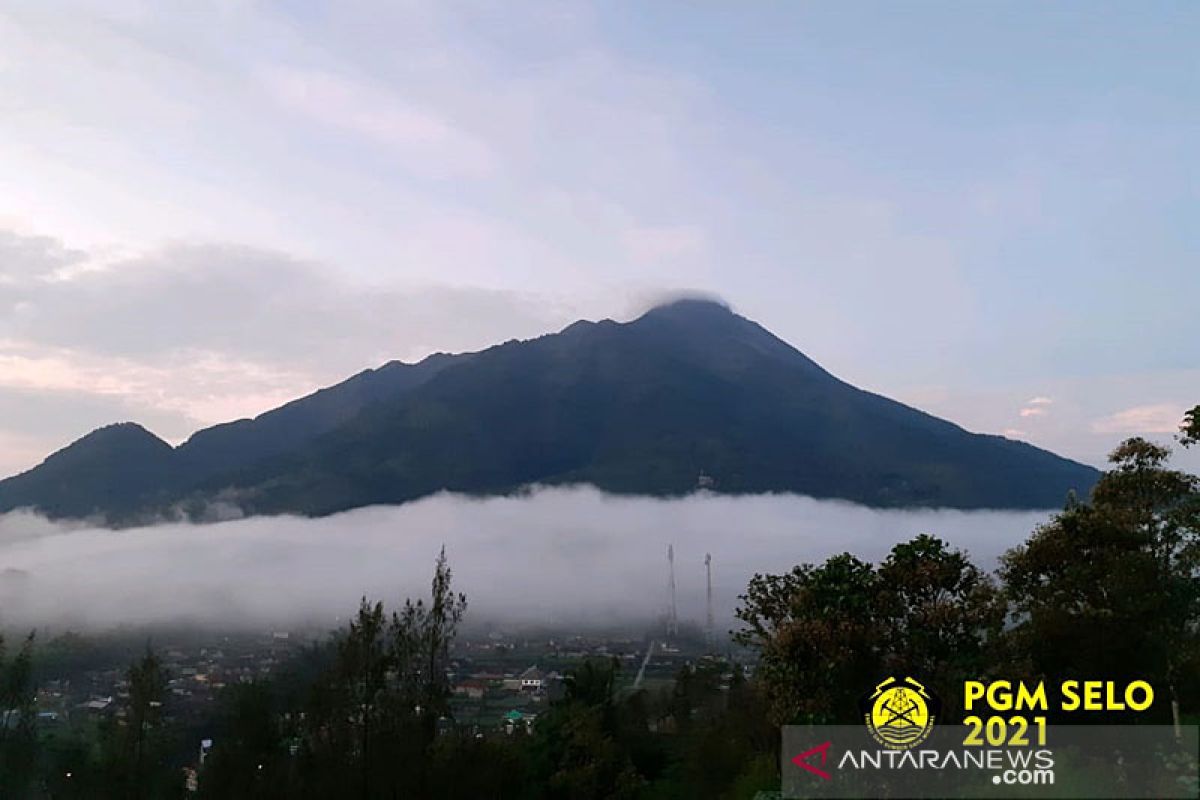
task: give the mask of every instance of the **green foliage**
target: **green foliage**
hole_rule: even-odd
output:
[[[656,695],[622,688],[617,660],[586,660],[567,675],[565,695],[540,714],[531,735],[470,732],[452,725],[447,667],[467,598],[454,592],[444,550],[438,557],[428,599],[406,600],[394,613],[364,598],[353,621],[326,644],[305,650],[277,679],[228,688],[219,715],[207,724],[217,743],[200,774],[201,798],[445,797],[538,800],[745,798],[778,788],[778,725],[796,721],[849,722],[858,719],[858,697],[889,673],[922,677],[933,688],[959,686],[964,678],[1144,678],[1193,715],[1200,700],[1200,479],[1168,468],[1168,449],[1134,438],[1113,450],[1110,467],[1086,503],[1072,496],[1063,511],[1003,558],[999,585],[946,542],[925,534],[897,545],[878,566],[846,554],[751,580],[736,612],[743,625],[734,637],[759,655],[752,680],[738,665],[707,657],[681,667],[671,688]],[[0,728],[0,796],[22,798],[40,791],[54,797],[174,798],[180,795],[180,744],[163,705],[168,675],[150,650],[127,671],[129,695],[120,715],[103,724],[95,738],[71,733],[36,740],[33,723],[32,637],[9,659],[0,640],[0,710],[10,721]],[[85,643],[63,637],[46,651],[47,670],[95,657]],[[943,717],[953,717],[956,691],[943,692]]]
[[[233,800],[237,798],[285,798],[297,796],[298,792],[290,762],[287,732],[288,724],[281,701],[271,685],[264,683],[250,683],[230,687],[224,696],[222,712],[214,722],[214,739],[221,744],[210,753],[204,769],[204,780],[200,787],[200,797]]]
[[[1109,457],[1113,467],[1097,484],[1090,504],[1068,508],[1036,532],[1026,543],[1005,555],[1001,572],[1016,623],[1010,633],[1014,651],[1025,655],[1029,671],[1055,679],[1079,675],[1118,680],[1145,679],[1176,692],[1185,673],[1193,669],[1198,653],[1197,623],[1200,619],[1200,482],[1196,477],[1166,468],[1170,450],[1135,437],[1122,443]]]
[[[32,679],[32,659],[34,634],[30,633],[12,658],[7,658],[5,640],[0,635],[0,797],[21,797],[28,788],[34,774],[33,767],[36,744],[34,689]]]
[[[595,797],[634,798],[646,781],[635,767],[629,749],[620,737],[622,708],[615,703],[614,689],[618,666],[615,661],[589,660],[568,675],[566,697],[538,721],[533,748],[533,776],[544,789],[540,796],[557,800],[582,800]]]
[[[429,598],[406,602],[389,617],[382,603],[361,602],[357,615],[335,640],[327,663],[296,687],[291,701],[265,687],[242,688],[231,698],[225,735],[218,741],[200,780],[203,791],[213,797],[429,796],[440,770],[460,756],[437,742],[437,724],[449,711],[450,686],[446,675],[450,648],[466,609],[466,597],[452,591],[452,575],[443,549],[437,560]],[[316,666],[326,659],[316,651],[305,660]]]
[[[845,720],[854,717],[858,695],[874,680],[879,669],[881,630],[877,614],[880,592],[878,577],[872,567],[847,553],[831,558],[823,566],[801,565],[785,576],[757,575],[752,579],[736,615],[747,626],[735,634],[735,641],[759,651],[759,672],[766,691],[773,721],[781,725],[803,720],[816,721]]]
[[[883,669],[889,674],[921,675],[933,686],[958,686],[964,679],[985,677],[994,662],[996,643],[1004,621],[1005,609],[994,582],[971,563],[964,552],[950,549],[946,543],[925,533],[908,542],[896,545],[876,573],[879,580],[879,617],[882,628]],[[957,713],[957,691],[944,697],[943,718]]]
[[[429,785],[435,788],[431,795],[446,800],[476,800],[481,797],[502,800],[528,797],[530,780],[528,773],[527,749],[509,740],[498,740],[494,738],[480,738],[459,732],[437,738],[428,753]]]
[[[743,624],[735,640],[760,652],[759,674],[776,724],[802,721],[849,722],[858,716],[858,698],[884,675],[896,671],[923,676],[934,684],[952,685],[966,675],[977,674],[985,664],[985,644],[997,634],[1003,615],[993,584],[959,551],[952,550],[940,539],[924,535],[896,546],[878,569],[847,553],[833,557],[820,566],[803,565],[784,575],[755,575],[736,614]]]
[[[667,779],[656,782],[653,797],[745,797],[754,794],[738,786],[748,782],[759,788],[778,788],[779,776],[775,750],[778,746],[778,731],[767,719],[766,708],[757,686],[746,681],[739,666],[711,660],[683,668],[678,674],[670,708],[675,727],[674,759],[667,769]]]
[[[1096,486],[1089,504],[1070,497],[1066,509],[1003,558],[1000,589],[959,551],[928,535],[897,545],[877,569],[846,553],[817,566],[803,564],[784,575],[755,575],[737,613],[743,624],[736,641],[760,652],[758,678],[773,722],[850,721],[857,716],[857,698],[881,677],[901,673],[922,677],[931,686],[957,686],[966,678],[1004,677],[1147,679],[1178,701],[1200,670],[1200,479],[1167,467],[1168,449],[1135,437],[1120,444],[1110,458],[1112,466]],[[942,716],[955,716],[957,693],[950,693]]]
[[[145,654],[127,670],[129,696],[124,723],[110,729],[110,735],[115,742],[115,748],[110,744],[110,754],[118,754],[113,765],[117,774],[124,772],[128,785],[126,796],[134,799],[160,797],[179,785],[180,780],[172,771],[168,760],[169,748],[162,726],[167,684],[169,677],[158,655],[148,647]]]
[[[1200,443],[1200,404],[1187,411],[1182,423],[1179,438],[1181,443],[1186,447]]]

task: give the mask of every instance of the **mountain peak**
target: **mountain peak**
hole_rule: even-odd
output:
[[[605,491],[663,496],[692,492],[699,474],[711,475],[727,493],[793,492],[880,506],[942,506],[958,508],[1052,508],[1070,488],[1086,493],[1097,477],[1095,470],[1026,445],[978,434],[840,381],[787,342],[718,300],[692,296],[659,305],[631,322],[580,322],[556,334],[458,356],[433,357],[415,365],[390,363],[246,421],[209,428],[175,450],[141,427],[127,423],[98,430],[23,475],[0,482],[0,510],[32,506],[52,516],[84,517],[99,512],[117,521],[233,488],[245,513],[328,513],[361,506],[404,502],[444,490],[478,494],[504,493],[535,484],[591,484]]]
[[[170,445],[142,426],[133,422],[121,422],[98,428],[48,457],[45,463],[76,463],[90,461],[94,459],[116,459],[124,457],[137,457],[170,453],[172,449]]]
[[[685,296],[665,302],[655,306],[643,314],[641,318],[659,318],[681,320],[703,320],[726,319],[737,316],[725,301],[713,297],[697,296]]]
[[[170,450],[171,446],[138,423],[126,421],[103,426],[92,431],[51,456],[53,458],[69,454],[84,452],[90,453],[100,450],[110,451],[115,450]]]
[[[149,496],[159,489],[170,466],[174,448],[137,423],[124,422],[98,428],[75,442],[49,456],[37,467],[0,483],[0,509],[23,507],[35,508],[51,516],[83,518],[95,513],[126,511],[141,507]]]

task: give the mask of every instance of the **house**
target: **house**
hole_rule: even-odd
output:
[[[107,711],[113,703],[113,699],[110,695],[106,697],[94,697],[78,705],[77,707],[88,712],[97,713]]]
[[[514,709],[506,713],[502,719],[502,724],[504,732],[511,735],[515,732],[530,733],[538,715],[527,713]]]
[[[458,684],[454,688],[454,693],[460,696],[464,696],[470,699],[481,699],[485,696],[488,686],[487,682],[476,679],[467,679]]]
[[[520,687],[522,691],[538,692],[542,689],[544,681],[544,674],[535,666],[531,666],[519,675]]]

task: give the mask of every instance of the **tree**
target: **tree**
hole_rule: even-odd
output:
[[[428,756],[432,776],[430,784],[437,788],[432,795],[447,800],[475,800],[486,797],[490,800],[502,800],[531,797],[525,759],[526,750],[509,739],[479,738],[462,731],[455,731],[437,739]]]
[[[821,566],[803,565],[782,576],[755,575],[736,614],[745,626],[734,635],[737,642],[760,652],[758,676],[776,725],[798,721],[847,722],[858,717],[860,696],[887,674],[899,671],[926,679],[932,687],[951,686],[983,669],[985,647],[1000,629],[1004,612],[994,585],[961,551],[951,550],[943,540],[925,534],[895,546],[878,569],[847,553],[832,557]]]
[[[314,794],[331,793],[344,794],[351,785],[364,797],[404,795],[428,797],[431,771],[430,748],[435,744],[438,720],[449,713],[450,682],[447,675],[450,649],[467,606],[464,594],[452,592],[452,574],[443,548],[437,559],[429,599],[407,600],[389,619],[382,603],[361,600],[359,611],[346,632],[337,639],[331,664],[310,688],[305,706],[301,735],[301,769]]]
[[[716,716],[721,709],[720,705],[724,698],[722,691],[722,675],[725,665],[715,661],[703,661],[695,665],[686,665],[677,671],[671,697],[670,708],[677,730],[686,731],[693,723]]]
[[[619,667],[615,660],[589,659],[566,677],[566,696],[537,721],[533,746],[533,774],[544,789],[544,797],[565,800],[583,800],[601,797],[617,800],[636,797],[646,782],[633,763],[621,725],[615,696],[616,676]]]
[[[878,615],[880,584],[873,566],[847,553],[828,559],[823,566],[801,565],[784,575],[755,575],[736,613],[745,626],[733,635],[736,642],[760,652],[758,673],[766,695],[772,721],[782,725],[799,721],[844,722],[856,717],[858,696],[877,679],[881,661],[882,631]]]
[[[1135,437],[1120,444],[1109,457],[1112,467],[1094,487],[1091,503],[1064,510],[1022,545],[1005,555],[1001,571],[1017,622],[1011,633],[1036,674],[1059,679],[1079,674],[1116,680],[1146,679],[1168,687],[1174,719],[1179,720],[1178,690],[1184,665],[1196,658],[1200,594],[1200,481],[1194,476],[1167,468],[1169,449]]]
[[[101,722],[96,762],[85,765],[89,781],[94,781],[100,790],[97,794],[104,797],[153,798],[171,796],[181,789],[182,775],[170,766],[168,759],[173,743],[169,738],[164,713],[164,702],[169,676],[157,654],[148,647],[143,656],[129,666],[125,674],[128,697],[118,715]]]
[[[357,756],[360,768],[360,791],[364,798],[371,796],[372,739],[384,701],[389,665],[385,639],[385,617],[382,603],[369,604],[365,597],[361,601],[357,616],[350,624],[348,632],[338,643],[338,656],[336,664],[338,684],[344,692],[352,724],[355,728],[358,748]]]
[[[5,639],[0,634],[0,797],[21,796],[31,778],[37,745],[35,722],[36,717],[34,691],[32,676],[32,655],[35,636],[31,631],[11,661],[6,660]]]
[[[945,541],[923,533],[911,541],[896,545],[878,570],[880,587],[879,608],[883,638],[884,664],[888,672],[920,676],[932,687],[957,687],[966,679],[980,676],[990,660],[987,651],[999,635],[1004,619],[1004,608],[994,583],[972,563],[963,551],[950,549]],[[953,702],[959,693],[946,691],[945,699]],[[943,716],[955,710],[943,706]]]
[[[673,758],[665,780],[658,781],[652,797],[690,798],[697,797],[750,797],[756,792],[727,794],[721,789],[736,784],[759,758],[766,755],[773,773],[774,787],[778,788],[778,768],[775,763],[778,747],[778,731],[766,719],[765,709],[756,686],[745,680],[741,666],[715,660],[703,660],[693,667],[684,667],[677,675],[669,706],[677,723],[674,734]]]
[[[592,707],[609,708],[614,704],[616,677],[620,664],[614,659],[588,659],[565,676],[566,701]]]
[[[437,559],[428,604],[423,600],[406,600],[401,611],[393,616],[389,632],[389,661],[395,676],[392,704],[396,711],[398,746],[400,751],[410,755],[417,768],[416,785],[427,789],[430,780],[427,753],[435,742],[438,719],[449,714],[450,683],[447,674],[450,658],[450,649],[467,606],[466,595],[452,591],[452,574],[443,546]]]
[[[153,782],[150,776],[160,766],[155,760],[158,756],[155,737],[162,722],[162,711],[168,679],[167,673],[156,653],[148,647],[142,658],[130,666],[126,676],[129,685],[128,722],[129,739],[127,751],[131,768],[132,796],[138,798],[145,796],[147,787]]]
[[[298,788],[291,785],[284,739],[277,699],[269,684],[260,681],[232,686],[223,695],[223,715],[216,722],[215,744],[204,765],[203,780],[200,785],[200,797],[209,798],[285,798],[298,796]]]
[[[1200,404],[1187,411],[1181,425],[1181,429],[1179,437],[1180,442],[1186,447],[1200,443]]]
[[[436,561],[435,572],[432,582],[430,604],[423,614],[420,610],[420,600],[414,618],[421,620],[418,641],[422,652],[423,682],[420,693],[421,707],[427,720],[436,722],[437,717],[447,711],[451,688],[445,671],[450,661],[449,649],[457,633],[457,629],[465,613],[467,603],[465,595],[461,593],[455,594],[451,589],[452,575],[443,546]]]

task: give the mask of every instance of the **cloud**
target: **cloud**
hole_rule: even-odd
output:
[[[874,74],[819,26],[807,32],[828,69],[780,71],[771,35],[732,61],[643,46],[646,32],[667,36],[681,26],[719,46],[732,41],[719,14],[649,15],[640,26],[614,25],[606,8],[538,2],[532,6],[429,3],[372,4],[369,15],[350,7],[245,3],[199,4],[184,15],[142,4],[132,13],[116,3],[62,12],[52,4],[12,4],[0,14],[0,175],[0,222],[53,233],[87,254],[63,266],[63,245],[46,239],[0,270],[0,339],[18,343],[11,355],[136,388],[104,396],[143,420],[161,402],[191,414],[252,413],[291,384],[300,392],[386,359],[540,333],[576,318],[613,316],[620,299],[679,285],[714,290],[849,381],[892,396],[932,382],[951,394],[931,410],[981,431],[1028,426],[1041,446],[1098,462],[1109,443],[1087,427],[1100,414],[1189,390],[1198,347],[1186,301],[1200,273],[1190,268],[1187,225],[1169,212],[1188,196],[1189,130],[1108,102],[1103,120],[1028,118],[1028,104],[997,102],[992,92],[969,92],[999,124],[1015,124],[1030,136],[997,136],[994,124],[963,131],[961,102],[919,102],[896,114],[891,72]],[[217,243],[198,261],[195,297],[168,264],[163,287],[148,287],[161,263],[181,254],[160,244],[180,239]],[[222,242],[250,243],[293,263],[255,283],[255,259],[235,259]],[[229,380],[195,401],[185,396],[186,375],[199,362],[219,366]],[[1044,393],[1055,397],[1053,420],[1017,421],[1014,401]],[[985,415],[969,397],[979,390],[981,363],[1005,398]],[[97,242],[140,249],[92,270]],[[1094,383],[1072,396],[1055,387],[1055,375],[1080,375]],[[737,24],[749,35],[788,28],[749,14]],[[1150,264],[1147,281],[1081,281],[1081,275],[1117,276]],[[354,283],[331,274],[307,276],[305,264],[335,264],[357,275]],[[545,310],[547,291],[588,308],[585,314]],[[1080,96],[1107,97],[1111,81],[1098,71]],[[1149,259],[1137,230],[1166,224]],[[524,294],[537,296],[503,323],[499,308]],[[1021,277],[1030,264],[1044,264],[1035,298]],[[1150,370],[1176,371],[1162,391],[1149,388]],[[426,290],[446,281],[501,293]],[[1148,136],[1156,142],[1146,159],[1123,157]],[[43,286],[87,271],[106,273],[54,289]],[[1145,78],[1161,68],[1138,61],[1123,72]],[[832,90],[826,72],[864,77]],[[871,31],[887,61],[887,23]],[[209,266],[227,260],[247,275],[220,274]],[[240,348],[222,340],[221,330],[245,337]],[[164,373],[159,400],[146,377]],[[141,286],[118,283],[113,273],[128,272]],[[179,317],[179,331],[162,324],[164,314]]]
[[[1006,437],[1016,439],[1022,439],[1028,435],[1026,430],[1014,428],[1005,428],[1002,433]]]
[[[1019,416],[1026,419],[1030,418],[1043,417],[1049,415],[1049,407],[1054,403],[1053,399],[1047,396],[1039,395],[1027,400],[1025,406],[1020,409]]]
[[[237,629],[313,623],[325,628],[352,611],[363,594],[391,602],[425,592],[437,549],[445,543],[457,586],[468,594],[470,622],[539,623],[654,619],[666,607],[667,545],[674,544],[680,610],[685,619],[701,620],[704,612],[703,554],[713,555],[714,594],[719,624],[728,628],[740,592],[755,572],[779,572],[847,550],[874,561],[883,557],[892,545],[926,531],[968,550],[977,563],[990,570],[1004,550],[1022,541],[1050,512],[884,511],[790,495],[741,497],[701,496],[670,500],[608,496],[589,488],[540,490],[520,497],[473,499],[444,494],[403,506],[367,508],[323,519],[253,518],[207,525],[174,524],[117,531],[56,524],[26,513],[0,516],[0,586],[0,624],[102,627],[118,624],[201,622]]]
[[[370,285],[342,277],[324,266],[276,251],[229,245],[173,245],[59,277],[54,270],[88,259],[88,254],[69,250],[53,240],[5,233],[0,239],[2,274],[15,276],[0,298],[0,390],[71,392],[128,398],[148,408],[178,411],[195,420],[208,423],[259,412],[322,385],[393,358],[415,359],[437,349],[472,350],[515,336],[533,336],[571,320],[570,309],[548,298],[495,290],[425,285]]]
[[[35,466],[48,455],[98,427],[122,420],[135,420],[172,442],[182,440],[196,428],[196,420],[177,410],[149,406],[149,395],[103,394],[85,391],[54,390],[0,386],[0,476],[8,476]],[[6,371],[0,368],[0,379],[9,377]]]
[[[393,91],[359,80],[314,69],[273,66],[260,71],[259,80],[266,91],[277,103],[322,125],[345,131],[389,149],[401,157],[406,167],[417,172],[445,175],[486,175],[496,167],[496,159],[483,141],[461,129],[444,116],[406,101]]]
[[[1185,408],[1182,404],[1168,403],[1160,403],[1132,407],[1096,420],[1090,426],[1095,433],[1110,434],[1170,434],[1178,432],[1180,424],[1185,413]]]
[[[48,278],[63,267],[77,263],[86,257],[84,252],[66,247],[63,243],[51,237],[22,235],[12,231],[0,229],[0,287]]]
[[[173,245],[56,283],[42,282],[20,291],[21,311],[0,322],[0,338],[87,350],[114,356],[138,357],[188,350],[231,352],[246,360],[270,360],[289,365],[329,365],[331,361],[362,363],[362,359],[411,349],[432,338],[421,329],[442,314],[443,333],[457,332],[458,336],[442,336],[451,346],[469,341],[480,345],[479,328],[489,322],[518,320],[534,311],[534,304],[517,293],[420,285],[368,285],[345,279],[329,268],[276,251],[231,245]]]
[[[226,244],[173,244],[136,253],[91,252],[69,247],[51,237],[23,235],[0,229],[0,439],[13,445],[0,452],[0,477],[28,468],[53,451],[102,424],[123,420],[139,421],[170,441],[179,441],[204,426],[257,414],[391,359],[414,361],[434,351],[474,351],[514,337],[527,338],[558,328],[582,316],[570,300],[539,293],[397,281],[368,282],[278,250]]]
[[[124,358],[99,356],[65,348],[28,347],[10,342],[0,342],[0,389],[15,389],[30,392],[74,393],[118,398],[129,402],[135,407],[152,407],[159,412],[178,412],[190,420],[217,421],[235,419],[282,404],[311,389],[311,378],[303,373],[275,370],[260,364],[239,360],[216,352],[178,351],[176,365],[155,366]]]

